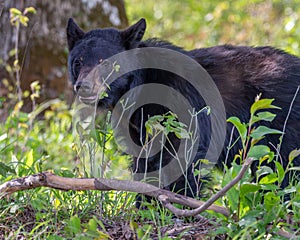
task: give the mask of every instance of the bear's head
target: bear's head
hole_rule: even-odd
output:
[[[74,87],[74,91],[78,94],[83,102],[90,103],[96,102],[99,98],[98,94],[100,85],[109,90],[110,94],[101,101],[98,102],[98,105],[108,108],[112,108],[117,99],[126,92],[130,86],[130,82],[132,78],[129,74],[123,76],[108,87],[102,84],[104,79],[114,67],[105,60],[124,51],[138,47],[144,35],[146,27],[146,23],[145,19],[141,19],[136,23],[124,30],[120,30],[113,28],[96,29],[85,33],[70,17],[67,27],[67,39],[69,51],[68,64],[69,77]],[[101,65],[101,73],[99,73],[99,68],[96,68]]]

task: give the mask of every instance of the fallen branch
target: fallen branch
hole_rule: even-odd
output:
[[[41,187],[48,187],[67,191],[68,190],[73,190],[77,191],[82,190],[95,190],[108,191],[112,190],[134,192],[140,193],[158,199],[162,196],[168,199],[168,203],[176,203],[186,207],[195,208],[202,206],[204,202],[168,191],[149,184],[136,181],[93,178],[69,178],[61,177],[49,172],[43,172],[25,177],[12,180],[0,185],[0,198],[18,191],[26,190]],[[211,205],[207,210],[212,210],[229,217],[229,212],[226,208],[215,205]]]

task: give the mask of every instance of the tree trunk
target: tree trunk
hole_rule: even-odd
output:
[[[7,78],[13,86],[15,79],[13,76],[9,76],[5,70],[5,64],[13,62],[14,57],[9,57],[9,51],[14,48],[17,34],[15,28],[10,24],[9,15],[9,10],[12,6],[22,11],[25,7],[32,6],[37,10],[37,15],[29,14],[29,22],[28,27],[20,26],[19,37],[19,41],[21,72],[21,85],[23,90],[28,89],[32,81],[40,81],[42,88],[40,101],[61,96],[70,100],[73,94],[67,79],[67,51],[66,32],[65,30],[68,18],[72,16],[82,28],[88,30],[92,28],[114,26],[112,27],[123,28],[127,25],[127,18],[125,13],[124,2],[121,0],[87,0],[71,1],[55,0],[47,1],[31,0],[27,1],[21,0],[6,0],[0,4],[0,13],[1,17],[0,22],[0,57],[4,63],[0,67],[0,96],[5,95],[8,91],[3,85],[2,78]]]

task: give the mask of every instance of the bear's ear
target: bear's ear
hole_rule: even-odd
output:
[[[85,32],[76,24],[72,18],[69,18],[66,31],[67,33],[67,39],[69,51],[71,51],[73,48],[76,42],[82,38],[84,36]]]
[[[126,49],[130,49],[135,48],[142,39],[144,35],[146,28],[146,20],[143,18],[133,25],[122,31],[121,32],[121,36],[124,43]]]

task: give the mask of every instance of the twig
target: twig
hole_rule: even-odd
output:
[[[158,198],[166,208],[167,208],[174,213],[179,216],[194,216],[201,213],[206,210],[218,199],[224,195],[231,188],[237,183],[239,182],[254,159],[252,158],[247,158],[242,167],[238,175],[222,189],[205,202],[205,203],[197,208],[191,210],[183,209],[179,209],[173,206],[170,202],[167,196],[161,195]]]

